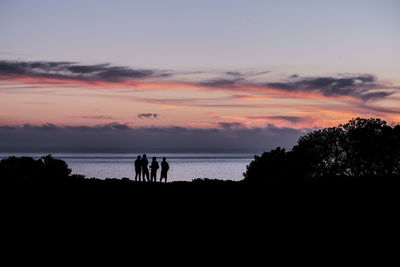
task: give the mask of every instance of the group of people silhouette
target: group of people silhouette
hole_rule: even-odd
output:
[[[159,163],[157,162],[156,157],[153,157],[152,160],[151,164],[148,168],[149,163],[146,154],[143,154],[143,156],[138,156],[136,160],[135,161],[135,181],[144,182],[157,182],[157,171],[159,168]],[[169,169],[169,165],[164,156],[163,159],[161,163],[161,169],[160,182],[162,182],[164,178],[166,183],[167,181],[167,174]],[[150,167],[151,172],[150,173],[150,178],[149,175],[149,167]]]

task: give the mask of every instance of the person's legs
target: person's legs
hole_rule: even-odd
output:
[[[167,182],[167,173],[165,172],[163,172],[161,176],[161,178],[160,182],[163,180],[161,179],[165,179],[165,182]]]
[[[166,177],[165,173],[162,173],[160,177],[160,184],[164,178],[166,182]]]
[[[141,170],[136,170],[136,172],[135,181],[139,181],[140,183],[141,177]]]

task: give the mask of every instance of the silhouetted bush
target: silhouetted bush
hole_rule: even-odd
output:
[[[351,120],[346,124],[311,132],[299,138],[298,143],[288,152],[280,148],[263,153],[261,157],[257,156],[247,167],[246,173],[244,173],[245,181],[251,183],[276,183],[313,181],[318,182],[326,181],[335,182],[369,180],[380,177],[384,178],[391,177],[396,177],[400,175],[400,125],[389,127],[386,122],[379,119],[369,119],[357,118]]]
[[[0,161],[0,176],[3,182],[7,181],[12,182],[28,183],[33,182],[37,183],[40,182],[46,182],[46,183],[59,181],[70,177],[71,171],[66,162],[60,159],[53,158],[51,155],[48,155],[36,160],[30,157],[19,157],[11,156],[7,158]],[[77,176],[72,177],[73,179],[77,179],[80,177],[76,175]]]
[[[269,152],[265,152],[260,156],[255,156],[253,161],[247,166],[247,171],[244,175],[246,181],[254,183],[255,182],[264,182],[267,181],[261,178],[268,177],[268,183],[279,183],[283,181],[287,175],[287,171],[285,169],[288,164],[288,154],[284,148],[277,147],[277,148]]]

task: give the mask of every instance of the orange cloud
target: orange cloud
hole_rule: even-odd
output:
[[[209,91],[242,92],[250,92],[261,93],[265,95],[233,95],[233,98],[240,100],[267,100],[273,98],[289,97],[294,98],[319,99],[326,99],[332,97],[324,96],[320,92],[312,91],[286,91],[266,86],[262,86],[243,84],[238,84],[230,86],[224,86],[212,87],[192,82],[185,82],[169,80],[160,80],[160,81],[149,79],[130,79],[115,82],[94,80],[94,81],[87,80],[58,78],[22,76],[17,76],[15,77],[9,77],[8,79],[19,83],[30,84],[42,87],[43,88],[48,87],[51,85],[74,85],[86,88],[118,89],[122,88],[144,90],[186,90]],[[348,96],[335,96],[335,99],[339,99],[345,101],[354,100],[354,97]]]

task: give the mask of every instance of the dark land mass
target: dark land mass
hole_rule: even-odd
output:
[[[113,178],[102,179],[92,178],[86,178],[81,175],[58,176],[50,174],[49,176],[11,178],[1,177],[0,181],[1,195],[6,197],[8,203],[22,203],[25,207],[37,202],[40,207],[50,207],[58,203],[59,207],[72,205],[80,209],[88,205],[83,209],[89,211],[100,208],[119,209],[126,209],[128,214],[132,214],[128,211],[140,210],[145,211],[150,207],[150,211],[167,211],[172,208],[181,208],[189,213],[193,211],[213,212],[222,212],[238,210],[247,211],[254,209],[280,210],[284,212],[307,208],[314,208],[318,210],[331,208],[335,206],[353,210],[363,207],[371,209],[380,207],[382,203],[387,203],[381,207],[387,207],[396,203],[400,203],[400,177],[396,175],[362,177],[362,179],[348,179],[348,177],[326,177],[316,180],[302,180],[297,177],[293,180],[301,180],[296,182],[265,182],[255,183],[245,179],[238,181],[207,179],[195,179],[191,181],[181,181],[164,183],[136,182],[126,178],[121,179]]]
[[[309,157],[309,168],[298,168],[300,160],[309,149],[287,151],[276,149],[257,157],[250,163],[242,181],[228,181],[204,179],[196,179],[190,182],[149,183],[137,182],[127,179],[96,179],[72,174],[65,161],[48,156],[39,159],[11,157],[0,162],[0,196],[4,250],[8,256],[14,251],[13,263],[27,257],[31,260],[43,254],[46,260],[51,255],[63,260],[90,257],[90,261],[119,253],[126,257],[137,259],[143,255],[147,263],[165,256],[165,252],[189,264],[195,261],[226,263],[240,259],[247,264],[258,264],[268,258],[283,263],[294,261],[298,264],[303,262],[360,263],[360,259],[368,259],[369,263],[382,263],[391,259],[390,255],[397,255],[398,230],[399,221],[398,216],[400,200],[398,166],[382,154],[378,155],[382,160],[371,164],[372,168],[354,168],[358,173],[340,164],[327,164],[326,158],[331,154],[318,154],[323,158]],[[338,154],[344,159],[350,151]],[[327,166],[321,170],[318,161]],[[113,264],[121,255],[112,257]],[[384,153],[393,153],[385,148]],[[325,141],[320,146],[329,144]],[[304,148],[303,143],[298,146]]]

